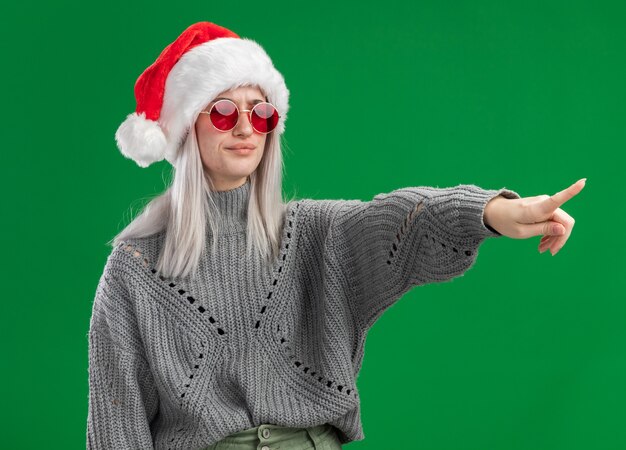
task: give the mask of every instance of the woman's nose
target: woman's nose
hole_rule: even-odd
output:
[[[234,130],[236,134],[241,134],[248,135],[252,133],[253,129],[248,112],[242,112],[239,114],[239,118]]]

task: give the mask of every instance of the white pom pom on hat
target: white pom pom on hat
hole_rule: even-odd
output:
[[[167,142],[165,136],[158,123],[145,118],[145,111],[138,114],[135,112],[128,115],[126,119],[119,127],[115,135],[118,147],[124,156],[135,161],[139,166],[144,168],[156,161],[160,161],[164,158]]]
[[[144,168],[155,162],[165,159],[173,165],[178,151],[200,111],[219,94],[227,90],[246,85],[257,85],[280,113],[278,125],[273,132],[280,136],[284,131],[289,105],[289,92],[282,76],[276,69],[264,49],[255,41],[240,37],[230,30],[210,22],[199,22],[190,26],[173,42],[164,49],[156,60],[140,75],[135,84],[136,111],[127,116],[115,133],[116,143],[122,154]]]

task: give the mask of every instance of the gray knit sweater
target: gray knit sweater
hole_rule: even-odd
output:
[[[409,187],[378,195],[370,201],[300,199],[286,204],[280,254],[272,267],[264,268],[259,259],[245,259],[245,230],[250,181],[240,187],[217,193],[226,233],[221,242],[217,260],[208,251],[203,255],[197,278],[163,279],[154,268],[163,240],[163,233],[122,243],[109,254],[97,287],[89,328],[89,396],[86,445],[90,449],[203,449],[233,433],[265,423],[299,428],[329,423],[338,429],[342,443],[363,439],[357,376],[361,367],[366,334],[378,318],[413,286],[444,281],[460,276],[472,266],[484,238],[501,236],[482,222],[486,202],[500,194],[508,198],[521,198],[509,189],[487,190],[469,184],[449,188]]]

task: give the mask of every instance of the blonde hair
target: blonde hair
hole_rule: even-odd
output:
[[[194,126],[192,125],[184,142],[180,148],[172,170],[173,176],[171,183],[164,193],[152,199],[129,224],[107,244],[115,246],[129,239],[146,237],[161,232],[165,232],[165,239],[155,269],[168,279],[196,275],[199,261],[206,246],[207,226],[212,232],[212,254],[214,255],[220,238],[217,218],[219,213],[212,195],[212,182],[204,170],[200,155]],[[255,171],[250,174],[250,194],[247,219],[247,256],[251,256],[254,251],[258,252],[264,262],[269,265],[278,256],[283,218],[286,205],[282,198],[282,179],[283,163],[280,136],[270,132],[266,139],[264,153]]]

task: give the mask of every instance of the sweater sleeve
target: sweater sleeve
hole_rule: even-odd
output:
[[[387,308],[414,286],[435,282],[444,282],[461,275],[472,266],[477,256],[478,247],[485,238],[502,236],[493,229],[486,226],[483,220],[484,209],[489,200],[499,195],[511,199],[521,198],[516,192],[504,188],[497,190],[486,190],[474,185],[459,185],[451,188],[408,187],[377,195],[371,201],[341,200],[337,202],[331,220],[326,246],[348,285],[350,301],[360,323],[367,330]]]
[[[154,449],[150,425],[158,411],[158,394],[149,365],[138,346],[134,344],[137,331],[132,326],[134,322],[129,305],[128,292],[119,277],[112,274],[108,263],[98,285],[94,302],[88,337],[89,358],[89,388],[87,430],[87,449]]]

